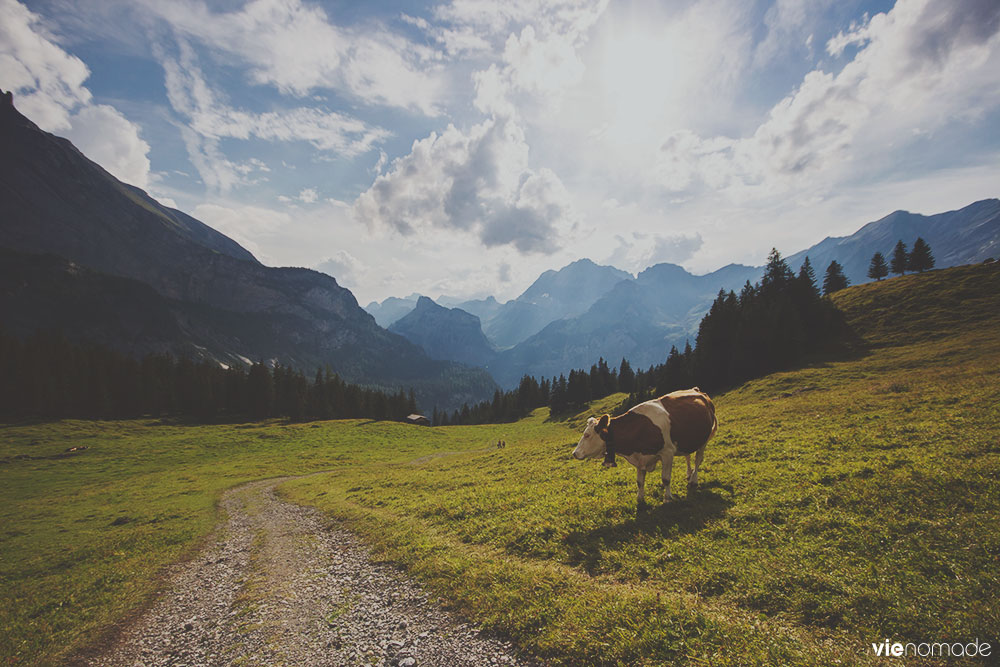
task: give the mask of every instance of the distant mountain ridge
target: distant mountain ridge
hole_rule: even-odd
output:
[[[633,279],[621,280],[581,315],[552,322],[538,333],[499,355],[490,368],[494,378],[504,387],[513,387],[524,373],[540,376],[560,375],[574,368],[588,368],[601,357],[614,364],[626,357],[634,367],[643,367],[663,361],[672,344],[681,347],[689,340],[694,343],[699,322],[720,289],[739,289],[748,280],[757,281],[763,271],[757,267],[730,265],[710,274],[698,276],[689,273],[680,266],[665,263],[651,266]]]
[[[870,281],[866,274],[874,252],[882,252],[888,261],[897,242],[901,239],[910,250],[916,238],[921,237],[929,244],[936,261],[936,268],[947,268],[953,266],[980,262],[989,257],[1000,257],[1000,199],[986,199],[971,204],[961,209],[928,216],[904,211],[896,211],[878,220],[865,225],[852,235],[844,237],[829,237],[810,248],[787,257],[788,264],[797,268],[808,254],[820,280],[832,259],[841,264],[851,284],[860,284]]]
[[[694,344],[700,321],[720,289],[738,291],[746,281],[757,282],[764,268],[731,264],[709,274],[695,276],[675,264],[661,264],[649,267],[634,278],[622,271],[622,280],[601,282],[593,279],[575,300],[571,290],[580,273],[598,268],[612,278],[618,270],[582,260],[557,271],[546,271],[517,299],[500,305],[492,298],[458,304],[473,313],[476,309],[494,319],[483,318],[486,336],[502,333],[506,340],[523,339],[499,352],[488,368],[502,386],[513,387],[524,373],[540,376],[558,375],[574,368],[587,368],[601,356],[613,363],[624,357],[638,367],[662,361],[672,345],[683,346],[687,340]],[[826,239],[785,259],[795,273],[808,255],[821,284],[828,263],[836,258],[853,284],[868,282],[867,271],[873,253],[880,250],[888,258],[895,243],[902,239],[910,249],[918,235],[930,244],[938,268],[978,262],[989,257],[1000,257],[1000,199],[986,199],[954,211],[927,216],[899,211],[865,225],[850,236]],[[573,314],[571,308],[542,307],[551,284],[566,286],[570,296],[561,295],[562,300],[577,304],[591,303],[586,310]],[[516,331],[523,323],[546,321],[538,331],[525,336],[532,326]]]
[[[517,298],[501,305],[495,314],[484,323],[484,330],[488,338],[501,349],[511,347],[527,339],[552,322],[584,313],[596,301],[616,284],[632,276],[616,267],[599,265],[588,259],[582,259],[568,265],[557,271],[545,271]]]
[[[414,293],[407,297],[389,297],[381,302],[373,301],[363,308],[365,311],[372,315],[380,326],[387,329],[395,322],[413,310],[416,306],[417,302],[421,295]]]
[[[348,380],[386,387],[414,388],[423,407],[453,405],[490,396],[496,385],[485,371],[428,358],[418,346],[379,327],[358,305],[352,293],[331,277],[309,269],[265,267],[236,242],[189,216],[162,205],[137,188],[123,184],[78,151],[70,142],[43,131],[15,109],[9,96],[4,96],[0,110],[0,245],[12,251],[11,261],[24,265],[26,256],[51,256],[38,264],[51,273],[25,270],[24,275],[4,271],[0,291],[9,307],[19,307],[3,318],[23,329],[54,322],[66,326],[68,337],[80,336],[68,314],[81,311],[57,297],[57,288],[77,294],[78,300],[107,312],[108,330],[98,332],[104,343],[136,354],[167,349],[229,364],[245,359],[266,360],[312,372],[318,366],[329,366]],[[87,289],[113,289],[125,295],[141,294],[145,285],[162,298],[146,298],[141,311],[163,324],[162,329],[114,327],[113,322],[137,324],[124,310],[140,306],[132,296],[123,296],[118,315],[112,312],[114,304]],[[60,303],[64,313],[44,313],[45,300]]]
[[[390,326],[389,330],[400,335],[421,346],[431,359],[451,360],[470,365],[487,367],[496,355],[496,351],[483,334],[479,318],[458,308],[449,309],[439,305],[429,298],[421,296],[413,310]]]
[[[553,321],[582,314],[599,298],[619,282],[632,276],[626,272],[611,266],[599,265],[588,259],[580,259],[558,270],[546,270],[519,296],[502,304],[491,296],[484,299],[463,301],[442,296],[435,303],[459,308],[480,318],[484,332],[492,343],[500,349],[510,347],[526,339]],[[386,327],[414,309],[420,295],[412,294],[406,298],[389,297],[381,302],[372,301],[364,308]]]

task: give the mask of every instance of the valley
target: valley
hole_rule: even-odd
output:
[[[636,512],[633,476],[623,467],[609,471],[568,456],[588,416],[606,411],[620,394],[578,413],[552,416],[545,408],[513,424],[429,428],[367,421],[189,426],[151,421],[42,423],[3,426],[3,554],[5,653],[23,662],[57,662],[144,603],[157,587],[156,574],[180,558],[191,557],[220,517],[215,506],[225,489],[253,479],[318,472],[277,486],[281,497],[319,510],[369,543],[376,558],[398,563],[451,608],[549,664],[641,664],[647,662],[738,664],[869,664],[871,642],[885,636],[987,641],[998,624],[994,567],[998,544],[1000,440],[1000,344],[997,301],[1000,273],[989,264],[937,271],[847,289],[835,298],[869,349],[858,358],[834,359],[755,380],[715,398],[721,429],[709,446],[700,488],[687,496],[676,474],[675,503],[663,504],[651,482],[646,512]]]

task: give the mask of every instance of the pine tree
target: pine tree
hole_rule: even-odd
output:
[[[816,282],[815,272],[808,256],[806,256],[801,266],[798,276],[800,283],[818,296],[819,292]]]
[[[828,267],[824,278],[823,287],[824,294],[828,295],[845,288],[849,285],[849,281],[843,273],[841,265],[834,259]]]
[[[929,246],[922,238],[918,237],[914,243],[913,248],[909,256],[907,264],[907,268],[912,271],[922,272],[934,268],[935,262]]]
[[[868,271],[867,276],[872,279],[880,280],[888,275],[888,267],[884,257],[881,252],[876,252],[873,256]]]
[[[264,419],[270,416],[274,405],[274,384],[271,372],[262,362],[253,365],[248,375],[248,396],[249,404],[246,410],[256,419]]]
[[[893,274],[900,275],[904,274],[908,267],[908,255],[906,247],[902,240],[899,240],[894,249],[892,259],[890,265],[890,269]]]
[[[633,391],[635,384],[635,374],[627,360],[623,356],[619,369],[619,373],[618,377],[619,381],[619,386],[621,391],[629,392]]]
[[[791,282],[794,276],[787,263],[776,249],[772,247],[761,283],[761,288],[765,290],[772,289],[781,290],[788,286]]]

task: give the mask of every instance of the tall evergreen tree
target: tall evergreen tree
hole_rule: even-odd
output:
[[[906,247],[902,240],[899,240],[894,248],[892,258],[890,264],[890,269],[893,274],[900,275],[904,274],[908,267],[908,255]]]
[[[274,405],[274,382],[270,371],[262,362],[253,365],[248,375],[248,411],[255,419],[264,419],[270,416]]]
[[[914,243],[913,248],[909,256],[907,264],[907,268],[912,271],[922,272],[934,268],[935,262],[929,246],[922,238],[918,237]]]
[[[619,386],[621,391],[630,392],[634,390],[635,384],[635,373],[632,369],[628,361],[623,357],[619,369]]]
[[[841,265],[834,259],[827,268],[823,284],[823,290],[824,294],[828,295],[845,288],[849,285],[849,281],[843,272]]]
[[[888,267],[884,257],[881,252],[876,252],[873,256],[868,271],[867,276],[872,279],[880,280],[888,275]]]
[[[761,284],[763,290],[775,289],[780,290],[785,288],[792,280],[794,276],[787,263],[776,249],[772,248],[768,258]]]
[[[801,284],[810,288],[817,295],[819,295],[819,291],[816,282],[815,272],[808,256],[807,255],[804,259],[799,271],[798,278]]]

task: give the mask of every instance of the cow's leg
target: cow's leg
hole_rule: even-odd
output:
[[[637,505],[641,507],[645,505],[644,492],[644,487],[646,472],[642,467],[637,467]]]
[[[662,468],[661,475],[664,491],[664,500],[667,502],[674,500],[673,499],[670,489],[674,454],[673,447],[667,447],[661,456],[662,462]]]
[[[685,479],[690,480],[692,472],[691,459],[690,454],[685,455],[687,467],[687,475]]]
[[[697,486],[697,474],[704,457],[707,444],[696,451],[695,456],[695,463],[693,471],[689,473],[688,480],[688,488],[691,489]]]

